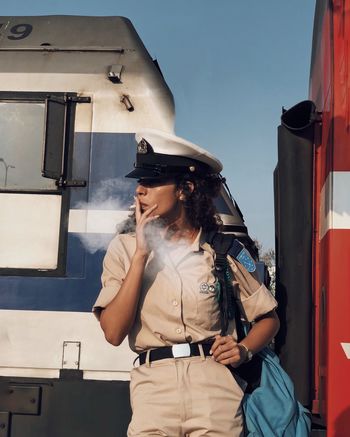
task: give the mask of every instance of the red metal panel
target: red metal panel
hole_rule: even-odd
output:
[[[335,171],[350,171],[350,64],[350,0],[327,2],[332,8],[326,7],[318,40],[314,39],[314,44],[318,43],[310,84],[310,97],[317,102],[317,109],[323,112],[322,134],[315,147],[314,204],[314,251],[313,255],[314,265],[313,291],[315,310],[315,366],[315,400],[313,404],[313,413],[319,412],[326,421],[328,437],[346,437],[350,435],[350,363],[340,343],[350,343],[350,229],[330,229],[323,238],[319,235],[320,223],[325,217],[320,217],[321,193],[327,179]],[[330,183],[329,190],[323,199],[328,205],[327,211],[332,215],[333,201],[337,194],[333,191],[334,187]]]
[[[322,17],[315,17],[315,23],[319,25],[313,30],[315,31],[313,43],[314,59],[310,79],[310,99],[316,103],[317,110],[322,112],[322,129],[320,138],[316,137],[316,146],[320,161],[324,165],[320,165],[318,177],[321,184],[316,191],[319,193],[329,173],[332,170],[331,147],[326,146],[332,143],[333,136],[332,131],[333,103],[333,43],[332,14],[327,1],[323,1],[324,6],[318,8],[316,14],[323,13]]]
[[[346,0],[341,2],[334,2],[333,14],[334,30],[334,125],[334,137],[337,141],[334,141],[333,160],[333,170],[339,171],[350,170],[350,131],[349,127],[350,123],[350,81],[349,77],[350,71],[349,41],[350,37],[350,1]]]
[[[326,412],[323,399],[327,397],[324,381],[326,353],[324,336],[326,332],[325,326],[326,322],[322,316],[322,286],[327,280],[328,264],[326,256],[328,252],[320,241],[319,231],[320,227],[320,220],[321,190],[331,169],[331,161],[328,156],[331,154],[333,141],[332,128],[333,91],[332,81],[333,77],[332,32],[332,17],[328,2],[324,1],[323,6],[319,4],[316,14],[323,14],[323,17],[315,16],[315,23],[319,24],[314,30],[314,38],[313,42],[314,60],[310,80],[310,98],[317,104],[317,110],[322,112],[322,129],[320,137],[316,131],[314,167],[314,210],[313,227],[314,231],[313,246],[313,276],[312,280],[314,312],[314,384],[315,396],[311,411],[316,414],[321,413],[324,417]]]
[[[349,437],[350,429],[350,363],[340,343],[350,343],[350,249],[350,229],[345,230],[330,230],[324,239],[324,244],[328,251],[328,288],[326,285],[326,313],[328,321],[328,334],[323,341],[327,341],[327,370],[326,374],[327,400],[327,436]]]

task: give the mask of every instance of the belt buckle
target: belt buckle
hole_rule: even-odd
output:
[[[191,351],[189,343],[184,343],[182,344],[174,344],[172,347],[172,353],[174,358],[190,357],[191,355]]]

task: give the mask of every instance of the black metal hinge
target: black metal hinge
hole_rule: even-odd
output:
[[[67,180],[63,178],[60,178],[60,179],[56,181],[56,186],[61,187],[59,188],[74,187],[86,187],[87,183],[87,181],[85,180]]]
[[[68,95],[67,100],[74,103],[91,103],[91,97],[77,96],[69,96]]]

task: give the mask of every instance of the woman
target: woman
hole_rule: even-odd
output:
[[[221,336],[219,297],[220,289],[214,270],[214,251],[206,241],[207,233],[219,230],[220,222],[211,200],[218,195],[221,187],[221,163],[206,151],[178,137],[161,132],[149,130],[136,135],[138,146],[135,169],[126,176],[138,178],[136,193],[135,232],[118,235],[111,243],[105,257],[101,291],[94,308],[108,342],[117,346],[128,336],[131,349],[140,354],[140,366],[132,370],[130,387],[133,416],[128,431],[128,436],[241,436],[243,432],[241,402],[244,392],[244,381],[233,377],[227,366],[236,368],[269,343],[278,330],[279,322],[274,310],[276,302],[268,290],[238,262],[229,259],[233,277],[232,287],[245,319],[254,323],[248,335],[238,344],[234,321],[229,322],[228,335]]]

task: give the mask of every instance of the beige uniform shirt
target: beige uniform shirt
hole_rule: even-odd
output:
[[[220,333],[220,318],[217,297],[218,287],[214,273],[214,252],[208,243],[201,241],[202,234],[200,231],[195,241],[190,245],[183,243],[165,243],[151,253],[146,265],[139,304],[134,325],[129,333],[129,343],[132,350],[139,353],[148,349],[179,343],[204,341]],[[102,289],[92,309],[98,318],[102,308],[106,307],[117,294],[128,271],[136,246],[136,234],[123,234],[115,237],[110,244],[103,262]],[[234,280],[233,284],[237,300],[246,319],[252,321],[275,308],[277,304],[269,290],[239,263],[230,259]],[[232,320],[228,332],[235,336],[235,324]]]

